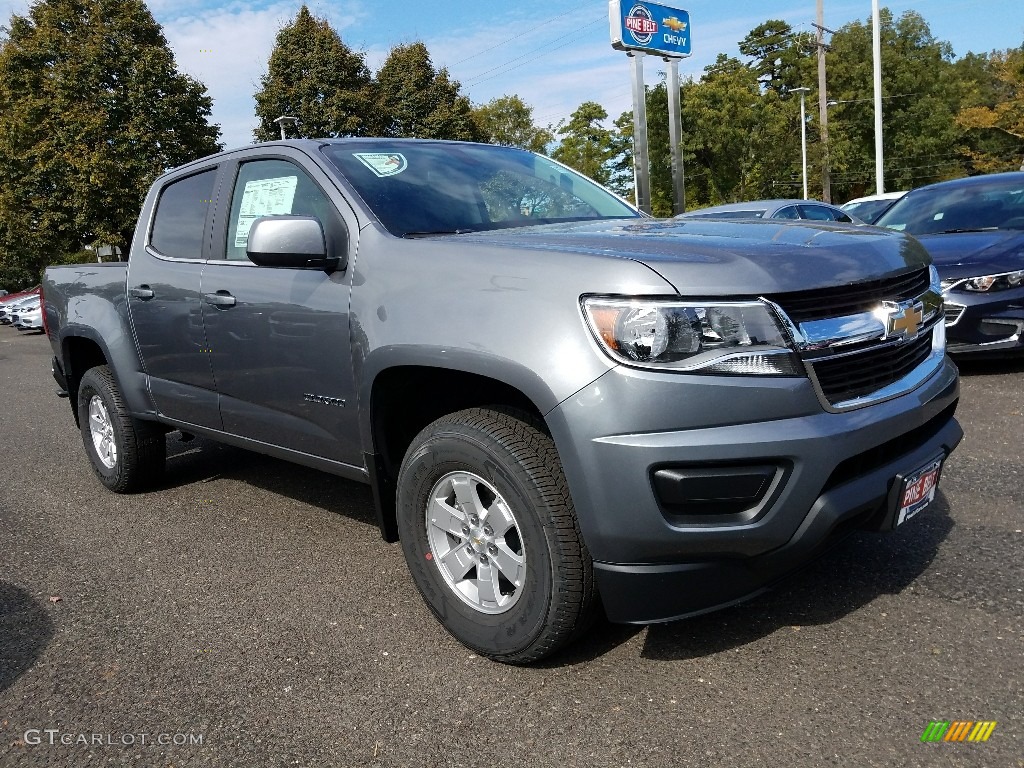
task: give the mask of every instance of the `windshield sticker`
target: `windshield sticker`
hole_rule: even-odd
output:
[[[355,157],[375,174],[381,178],[399,174],[407,169],[408,163],[404,155],[397,153],[352,153]]]
[[[264,216],[291,214],[298,179],[297,175],[247,181],[244,188],[235,236],[235,248],[246,247],[250,228],[255,220]]]

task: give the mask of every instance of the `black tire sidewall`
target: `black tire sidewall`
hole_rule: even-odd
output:
[[[531,497],[531,479],[500,446],[481,434],[471,434],[467,428],[449,426],[432,435],[411,453],[404,464],[398,492],[398,523],[403,550],[415,583],[435,616],[464,644],[488,656],[514,655],[530,647],[543,633],[551,610],[553,577],[552,554],[537,503]],[[524,548],[527,570],[523,593],[512,608],[500,614],[485,614],[474,609],[457,596],[444,579],[437,565],[428,556],[432,552],[427,538],[426,513],[429,493],[441,476],[458,471],[469,471],[487,480],[507,502],[517,522]]]
[[[118,487],[123,481],[126,446],[122,423],[117,406],[112,396],[109,380],[95,369],[91,369],[82,377],[78,394],[79,418],[84,446],[94,471],[104,485],[112,489]],[[99,457],[92,440],[89,418],[89,404],[93,396],[99,396],[105,407],[111,424],[118,455],[113,468],[106,467]]]

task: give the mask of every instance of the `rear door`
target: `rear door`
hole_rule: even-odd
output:
[[[220,429],[221,423],[212,370],[208,356],[200,302],[200,282],[202,269],[209,252],[209,236],[219,171],[217,164],[205,168],[191,169],[167,180],[156,193],[154,211],[146,225],[143,248],[134,248],[128,271],[128,304],[135,337],[154,401],[159,412],[168,419]]]
[[[214,254],[202,275],[203,315],[225,431],[276,446],[358,466],[362,466],[349,338],[349,301],[352,267],[327,274],[324,270],[259,267],[247,259],[246,248],[249,228],[256,217],[289,214],[316,216],[322,223],[330,250],[344,248],[354,252],[355,219],[326,174],[297,150],[281,147],[272,158],[264,149],[242,154],[228,171],[221,209],[225,214],[213,237]]]

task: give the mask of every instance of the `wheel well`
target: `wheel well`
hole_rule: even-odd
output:
[[[107,360],[100,346],[93,340],[81,337],[70,337],[64,343],[64,363],[66,367],[64,372],[67,384],[70,404],[77,424],[78,420],[78,391],[80,382],[85,373],[91,368],[107,364]]]
[[[540,424],[544,422],[542,414],[530,399],[519,390],[503,382],[485,376],[454,370],[415,366],[402,366],[385,370],[375,379],[370,397],[371,423],[377,476],[371,479],[378,485],[375,490],[382,533],[387,540],[396,540],[394,490],[402,460],[414,437],[426,426],[442,416],[468,408],[498,406],[515,409],[535,417]]]

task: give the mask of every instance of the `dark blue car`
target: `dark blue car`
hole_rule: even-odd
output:
[[[949,353],[975,355],[1024,351],[1024,171],[972,177],[930,185],[914,190],[895,203],[875,224],[913,234],[931,254],[942,280]]]

